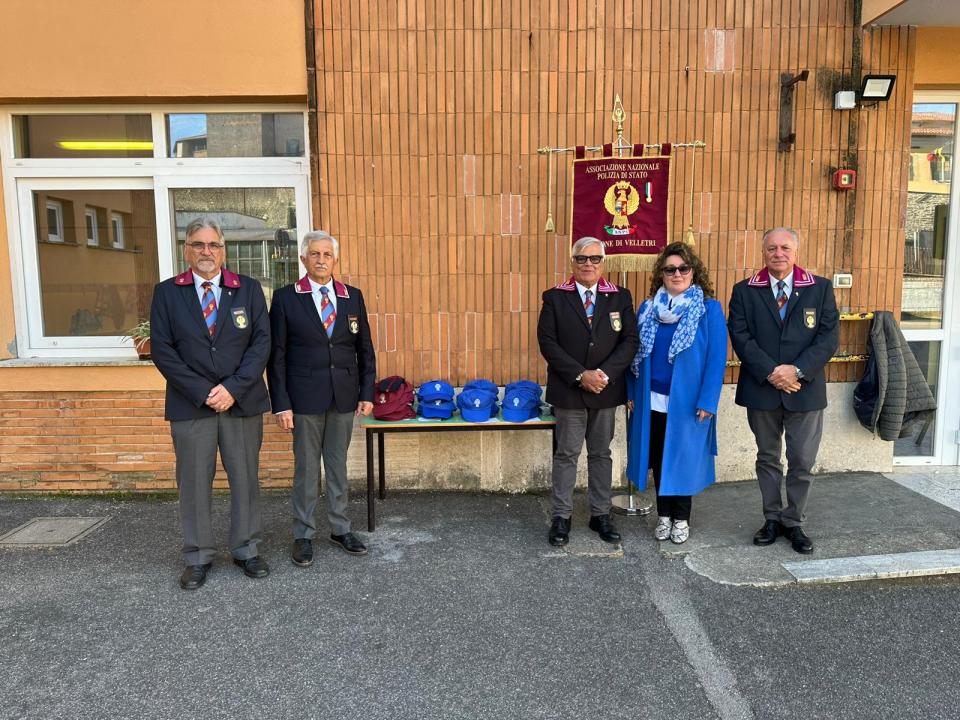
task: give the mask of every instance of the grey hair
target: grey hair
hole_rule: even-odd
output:
[[[605,257],[605,247],[603,241],[594,237],[586,236],[577,240],[573,245],[571,249],[571,258],[579,254],[582,254],[585,248],[593,244],[597,244],[601,247],[600,255]]]
[[[320,230],[316,230],[305,233],[300,244],[300,257],[306,257],[310,244],[317,241],[326,240],[330,242],[332,246],[334,257],[339,259],[339,242],[327,232]]]
[[[766,231],[762,238],[761,245],[765,246],[767,239],[772,235],[778,233],[786,233],[792,237],[796,245],[797,249],[799,249],[800,243],[800,238],[798,232],[792,228],[784,227],[776,227]]]
[[[224,238],[222,230],[218,222],[212,218],[206,217],[200,217],[194,219],[187,224],[185,231],[185,241],[187,241],[196,233],[202,229],[207,228],[212,229],[217,235],[219,240],[223,242]]]

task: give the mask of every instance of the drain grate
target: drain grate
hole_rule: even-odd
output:
[[[0,546],[12,547],[51,546],[63,547],[73,544],[106,522],[109,517],[37,517],[0,536]]]

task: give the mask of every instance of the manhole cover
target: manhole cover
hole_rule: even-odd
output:
[[[27,546],[67,546],[77,541],[107,521],[108,517],[39,517],[34,518],[0,537],[0,546],[22,547]]]

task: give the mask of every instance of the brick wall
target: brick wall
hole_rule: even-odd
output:
[[[152,391],[131,392],[50,392],[0,393],[0,491],[143,491],[175,489],[174,458],[168,423],[163,418],[163,393]],[[292,446],[289,433],[280,432],[269,414],[266,418],[260,477],[262,487],[288,487],[292,476]],[[226,477],[219,465],[214,487],[227,488]]]
[[[854,288],[837,292],[840,306],[853,311],[899,308],[908,150],[916,30],[896,27],[860,31],[853,2],[666,0],[639,2],[576,0],[527,0],[514,2],[317,0],[315,17],[320,168],[312,183],[315,222],[343,241],[342,272],[363,289],[372,318],[381,376],[398,372],[414,382],[440,376],[459,384],[481,375],[502,384],[525,376],[543,381],[545,373],[534,335],[541,291],[568,274],[568,156],[560,158],[555,178],[556,235],[543,232],[547,211],[547,163],[536,147],[607,143],[615,139],[609,115],[618,92],[628,114],[626,137],[632,142],[707,142],[694,170],[685,151],[675,163],[672,226],[678,239],[692,212],[698,251],[704,256],[721,300],[760,263],[759,241],[762,230],[778,225],[796,226],[803,237],[800,264],[826,277],[838,271],[854,273]],[[832,111],[833,92],[856,87],[860,71],[898,75],[891,101],[847,112]],[[797,139],[793,152],[777,152],[780,74],[810,70],[809,80],[796,85],[794,123]],[[843,193],[830,189],[830,169],[841,165],[860,169],[859,189]],[[864,322],[843,328],[841,350],[863,352]],[[649,274],[631,272],[626,282],[636,297],[647,293]],[[831,366],[830,380],[851,379],[863,365]]]

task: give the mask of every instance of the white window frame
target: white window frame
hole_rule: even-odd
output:
[[[46,241],[53,243],[64,243],[65,239],[64,220],[63,205],[60,201],[53,199],[46,199],[46,210],[48,213],[52,210],[55,214],[56,218],[56,228],[52,229],[49,226],[49,219],[47,223],[47,234]]]
[[[313,226],[309,186],[310,141],[306,112],[302,104],[270,104],[140,105],[8,106],[0,109],[0,153],[13,285],[18,357],[27,358],[91,359],[95,358],[130,359],[137,357],[131,340],[122,336],[71,337],[43,336],[37,257],[36,232],[32,194],[35,190],[146,189],[154,190],[160,279],[173,276],[176,265],[169,192],[173,188],[226,187],[294,187],[297,207],[297,225],[303,232]],[[165,115],[172,113],[262,113],[301,112],[304,124],[304,155],[299,157],[214,158],[167,158]],[[47,159],[13,158],[13,115],[85,114],[151,114],[154,146],[153,158],[91,158]]]
[[[960,403],[949,401],[949,390],[960,385],[960,295],[960,229],[952,219],[960,217],[960,178],[954,165],[951,172],[952,180],[949,202],[951,210],[947,225],[947,256],[944,268],[944,289],[941,328],[902,329],[907,342],[940,342],[939,373],[937,380],[938,400],[933,429],[935,433],[933,452],[930,456],[894,456],[894,466],[960,465]],[[910,104],[948,103],[957,104],[957,115],[955,121],[955,150],[960,139],[960,90],[916,90]]]
[[[90,220],[90,230],[92,230],[92,237],[85,227],[86,239],[86,243],[88,247],[99,247],[99,235],[98,218],[96,209],[88,206],[86,207],[84,212],[85,218]]]
[[[120,213],[112,212],[110,214],[111,229],[113,236],[112,247],[116,249],[125,249],[124,238],[124,224],[123,217]]]

